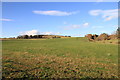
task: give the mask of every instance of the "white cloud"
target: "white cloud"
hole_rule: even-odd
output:
[[[64,30],[68,30],[80,28],[80,25],[69,25],[71,26],[66,26],[65,25]]]
[[[88,27],[89,26],[89,22],[88,24],[87,22],[83,24],[83,27]]]
[[[57,16],[67,16],[78,13],[78,11],[76,12],[71,12],[59,11],[54,10],[48,11],[39,11],[35,10],[37,11],[33,11],[33,13],[38,14],[46,15]]]
[[[69,26],[64,26],[63,29],[66,30],[79,29],[77,28],[88,27],[90,25],[88,24],[90,23],[86,22],[83,24],[79,24],[81,25],[75,24],[70,25],[69,23]]]
[[[37,30],[32,30],[28,31],[20,32],[20,35],[41,35],[39,34],[44,35],[58,35],[62,33],[58,32],[57,33],[51,32],[40,32]]]
[[[103,2],[105,0],[96,0],[96,2]]]
[[[67,24],[66,20],[65,22],[64,20],[63,24]]]
[[[81,26],[79,25],[73,25],[70,27],[75,28],[79,28]]]
[[[4,19],[0,19],[0,21],[14,21],[12,19],[8,19],[2,18]]]
[[[62,33],[59,32],[56,33],[52,32],[41,32],[41,34],[46,35],[58,35]]]
[[[98,16],[102,11],[103,10],[92,10],[88,12],[90,13],[89,14],[94,16]]]
[[[37,30],[32,30],[30,31],[20,32],[20,35],[37,35],[41,33]]]
[[[95,16],[101,15],[102,17],[102,19],[103,17],[105,21],[108,21],[113,19],[118,18],[118,9],[112,9],[110,10],[93,10],[89,11],[89,13],[90,15]]]

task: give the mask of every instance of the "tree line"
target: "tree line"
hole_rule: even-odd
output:
[[[16,39],[30,39],[43,38],[55,38],[68,37],[72,37],[70,36],[64,36],[52,35],[20,35],[16,37],[18,38]]]

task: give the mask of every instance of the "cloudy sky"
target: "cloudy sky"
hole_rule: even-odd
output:
[[[2,27],[3,28],[2,33],[2,37],[11,37],[21,35],[25,35],[25,34],[29,35],[44,34],[62,35],[79,36],[83,36],[90,33],[93,34],[107,33],[110,34],[114,32],[117,28],[118,22],[118,3],[116,2],[101,2],[97,1],[99,2],[3,2],[2,5],[2,15],[3,13],[1,20],[3,24]]]

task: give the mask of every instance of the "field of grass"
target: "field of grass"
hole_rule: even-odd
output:
[[[112,40],[107,40],[99,41],[95,41],[95,42],[108,44],[120,44],[120,41],[118,39],[114,39]]]
[[[2,52],[3,60],[3,67],[2,74],[3,78],[118,78],[118,45],[114,44],[106,44],[93,42],[89,42],[86,38],[60,38],[58,39],[48,39],[44,40],[40,39],[36,40],[25,39],[13,40],[3,40],[2,42],[2,46],[3,54]]]

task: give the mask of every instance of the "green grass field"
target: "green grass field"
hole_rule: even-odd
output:
[[[94,42],[90,42],[85,38],[60,38],[58,39],[42,39],[32,40],[28,39],[10,40],[3,40],[2,42],[2,46],[3,54],[2,52],[3,60],[3,67],[2,74],[3,78],[118,78],[118,45],[116,44],[106,44]]]

